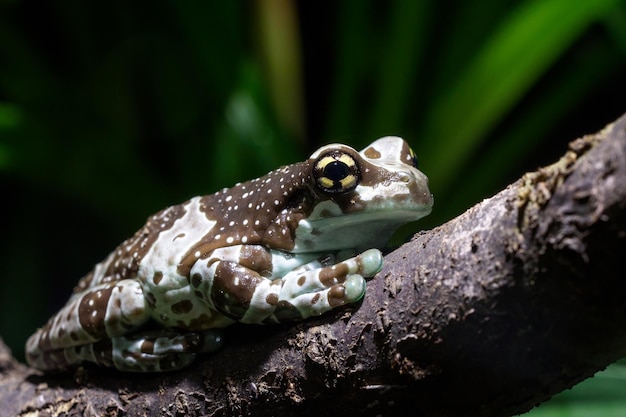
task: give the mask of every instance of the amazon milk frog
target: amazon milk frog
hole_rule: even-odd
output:
[[[304,319],[359,300],[365,292],[365,277],[373,277],[382,267],[382,255],[379,249],[398,226],[428,215],[433,203],[426,176],[416,168],[416,158],[406,142],[399,137],[383,137],[359,152],[343,144],[326,145],[302,162],[280,168],[262,177],[167,208],[149,218],[143,228],[123,243],[79,282],[66,305],[26,342],[27,363],[40,370],[59,370],[87,361],[121,370],[145,372],[173,370],[189,365],[198,353],[214,351],[223,343],[219,329],[237,322],[265,324]]]

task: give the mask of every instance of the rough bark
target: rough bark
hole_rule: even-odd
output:
[[[227,330],[227,346],[219,352],[203,357],[190,369],[169,374],[131,375],[86,366],[68,374],[43,375],[16,363],[0,350],[0,415],[19,415],[42,410],[44,415],[164,415],[347,416],[351,415],[472,416],[507,416],[519,413],[594,374],[626,353],[626,287],[621,258],[626,252],[626,115],[602,131],[572,142],[567,153],[557,163],[525,176],[495,196],[480,203],[457,218],[433,230],[416,235],[412,241],[386,256],[384,270],[370,282],[362,305],[289,326],[263,327],[235,326]]]

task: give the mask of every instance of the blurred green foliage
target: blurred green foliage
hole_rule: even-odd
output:
[[[566,0],[468,1],[304,1],[274,0],[211,2],[120,1],[104,2],[6,0],[0,3],[0,180],[4,218],[0,243],[0,333],[20,357],[24,339],[62,305],[76,280],[141,225],[149,214],[194,195],[207,193],[262,174],[282,164],[300,160],[321,144],[340,140],[358,148],[383,135],[400,135],[410,140],[420,159],[421,168],[430,178],[437,205],[428,220],[404,229],[405,236],[416,230],[440,224],[519,177],[526,170],[551,162],[565,150],[567,141],[599,129],[626,110],[623,99],[626,88],[626,0]],[[625,401],[585,402],[587,397],[568,395],[542,408],[544,415],[573,416],[564,401],[574,401],[577,410],[616,405],[625,414]],[[623,378],[609,378],[613,388],[618,380],[624,397]]]

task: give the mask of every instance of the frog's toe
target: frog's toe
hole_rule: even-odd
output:
[[[154,372],[178,370],[191,364],[199,353],[211,352],[220,348],[222,344],[222,337],[220,329],[212,329],[196,332],[183,332],[173,329],[161,329],[134,333],[77,347],[71,352],[76,363],[84,361],[96,363],[105,366],[111,366],[125,372]]]
[[[196,359],[197,353],[180,353],[158,354],[151,354],[144,353],[136,355],[133,359],[127,357],[122,360],[115,361],[115,365],[118,370],[130,372],[161,372],[178,370],[188,366]]]
[[[355,257],[347,259],[336,264],[306,271],[295,270],[282,278],[283,283],[279,299],[289,300],[308,293],[314,293],[330,288],[339,284],[344,284],[347,291],[347,302],[354,302],[361,298],[365,290],[364,277],[371,277],[381,270],[383,262],[382,253],[377,249],[370,249]]]
[[[355,302],[359,300],[364,296],[366,288],[366,284],[365,280],[362,276],[358,275],[349,275],[344,284],[345,292],[344,298],[346,303],[351,303]]]
[[[291,299],[279,301],[273,316],[276,321],[299,320],[314,316],[318,316],[327,312],[337,307],[356,302],[362,298],[365,292],[366,284],[365,279],[359,275],[349,275],[344,283],[334,285],[323,290],[299,295]]]
[[[361,272],[363,276],[368,277],[372,277],[382,269],[383,261],[383,257],[381,251],[377,249],[370,249],[360,254],[357,258],[359,259],[361,267]]]

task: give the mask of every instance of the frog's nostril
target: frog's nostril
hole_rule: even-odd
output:
[[[407,184],[411,182],[412,181],[412,177],[409,174],[405,173],[400,173],[399,176],[400,180],[404,183]]]

